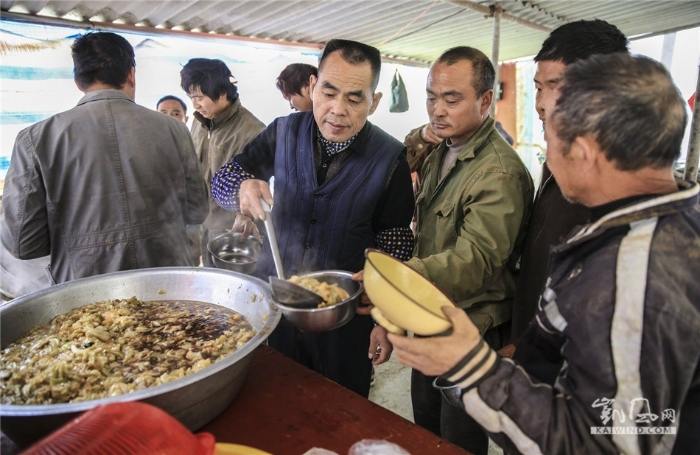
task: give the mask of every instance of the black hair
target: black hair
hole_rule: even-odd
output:
[[[633,171],[648,167],[659,169],[672,165],[679,156],[687,118],[685,102],[663,65],[647,57],[619,53],[615,54],[597,54],[567,66],[552,119],[553,128],[557,135],[564,143],[564,154],[568,153],[571,145],[578,137],[592,135],[610,161],[614,161],[617,168],[624,171]]]
[[[602,20],[582,20],[568,23],[559,27],[550,33],[549,37],[544,42],[539,53],[535,56],[534,61],[556,61],[561,60],[566,66],[580,59],[585,59],[594,54],[606,54],[622,52],[628,52],[629,43],[626,37],[617,27]]]
[[[181,87],[186,93],[191,94],[194,90],[199,89],[201,93],[215,101],[219,99],[222,94],[226,94],[228,100],[232,103],[238,99],[238,91],[236,85],[232,80],[233,76],[231,72],[224,62],[218,59],[194,58],[189,60],[180,72],[181,80]]]
[[[295,94],[300,96],[303,88],[309,86],[311,75],[317,76],[317,68],[312,65],[301,63],[294,63],[285,67],[278,77],[276,83],[277,88],[281,91],[284,96],[289,97]]]
[[[318,72],[320,74],[326,59],[333,53],[338,51],[343,59],[347,62],[353,65],[360,65],[369,62],[372,74],[371,89],[373,93],[378,85],[381,69],[381,55],[378,49],[363,43],[348,40],[338,39],[332,39],[326,45],[319,61]]]
[[[156,104],[156,108],[163,102],[169,100],[171,100],[176,101],[180,103],[183,109],[183,115],[186,115],[187,111],[187,107],[183,100],[175,96],[171,95],[167,95],[160,98]]]
[[[71,52],[74,65],[74,79],[77,85],[83,90],[98,82],[118,88],[124,86],[131,70],[135,65],[134,49],[128,41],[121,36],[111,32],[91,32],[77,38],[71,46]]]
[[[495,78],[495,70],[490,60],[484,53],[477,49],[465,46],[459,46],[447,50],[437,59],[435,63],[441,63],[450,66],[460,61],[466,60],[471,62],[474,74],[473,83],[477,96],[481,96],[489,90],[493,89]]]

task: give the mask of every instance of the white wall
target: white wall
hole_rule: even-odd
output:
[[[175,37],[121,33],[136,49],[136,103],[155,110],[157,100],[166,95],[176,95],[188,104],[188,115],[192,115],[192,106],[180,85],[180,69],[191,57],[219,58],[227,63],[237,81],[241,102],[264,123],[269,123],[277,117],[289,114],[291,109],[275,86],[276,78],[286,65],[300,62],[316,65],[321,51],[304,48],[282,50],[218,40],[187,39]],[[4,56],[0,95],[2,119],[0,145],[0,156],[6,165],[0,167],[0,179],[5,177],[7,160],[10,156],[16,135],[22,129],[42,119],[74,107],[82,96],[72,80],[73,63],[70,54],[70,47],[78,30],[62,27],[47,27],[30,24],[3,22],[3,28],[17,35],[13,40],[23,44],[38,44],[38,49],[31,52],[24,51]],[[401,141],[409,130],[426,122],[425,101],[425,81],[428,69],[392,64],[383,64],[378,91],[383,92],[384,96],[370,121],[384,129]],[[398,68],[409,92],[409,111],[401,114],[389,113],[390,85],[394,72]],[[46,39],[58,40],[56,45],[46,46]]]
[[[700,27],[676,33],[674,50],[669,71],[683,98],[687,101],[696,91],[698,76],[698,66],[700,62]],[[661,62],[664,35],[632,41],[630,48],[631,52],[648,56]],[[684,162],[688,150],[692,113],[688,105],[688,123],[682,145],[680,162]]]
[[[541,123],[534,111],[534,84],[531,80],[534,76],[535,67],[531,57],[518,63],[518,87],[520,91],[518,95],[520,125],[518,130],[525,133],[525,137],[519,137],[519,141],[527,143],[530,137],[530,142],[538,144],[539,148],[519,146],[519,151],[524,158],[535,180],[539,178],[540,168],[535,155],[538,150],[546,150]],[[696,90],[700,55],[700,28],[676,32],[675,45],[671,65],[668,69],[684,100],[688,100]],[[635,54],[640,54],[661,61],[664,36],[660,35],[654,37],[632,40],[630,44],[630,51]],[[684,162],[688,149],[691,113],[688,106],[688,123],[685,136],[681,148],[681,155],[679,162]]]

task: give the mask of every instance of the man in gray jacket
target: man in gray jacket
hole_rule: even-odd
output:
[[[264,129],[265,125],[241,104],[237,88],[230,70],[223,61],[216,59],[195,58],[188,61],[181,71],[181,87],[188,95],[195,110],[191,131],[197,155],[203,171],[208,190],[211,191],[212,178],[219,169],[242,151],[244,146]],[[236,218],[236,213],[227,211],[218,206],[210,195],[209,200],[209,215],[203,224],[202,241],[202,261],[204,266],[215,266],[207,252],[207,242],[232,227]]]
[[[16,140],[3,194],[3,206],[8,229],[2,230],[2,242],[12,255],[21,259],[32,259],[50,254],[52,279],[57,283],[115,271],[150,267],[190,265],[186,224],[200,224],[208,214],[206,187],[196,160],[192,141],[185,125],[175,119],[134,104],[135,64],[133,47],[123,38],[113,33],[88,33],[75,41],[72,47],[75,83],[85,95],[73,109],[53,116],[20,132]]]

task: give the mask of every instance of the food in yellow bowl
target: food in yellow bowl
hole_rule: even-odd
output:
[[[395,327],[421,335],[434,335],[445,331],[451,328],[451,323],[442,312],[441,307],[446,306],[455,306],[451,300],[428,280],[407,265],[387,254],[377,250],[367,249],[365,253],[366,260],[364,268],[364,288],[369,298],[381,314],[377,322],[388,330],[396,332]],[[390,323],[386,325],[385,319]]]

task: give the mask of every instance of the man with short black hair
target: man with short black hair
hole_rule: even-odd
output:
[[[242,106],[232,73],[224,62],[218,59],[192,58],[181,70],[181,87],[188,95],[195,110],[191,133],[207,186],[211,195],[211,182],[214,175],[224,164],[240,153],[246,144],[266,127],[248,110]],[[235,214],[224,210],[210,197],[209,204],[209,215],[203,224],[201,251],[206,253],[209,240],[231,228],[235,220]],[[215,267],[208,254],[202,254],[203,266]]]
[[[178,97],[171,95],[165,95],[156,103],[156,110],[161,113],[171,116],[185,123],[188,121],[187,110],[186,104]]]
[[[317,68],[312,65],[300,63],[287,65],[277,78],[276,85],[281,92],[285,100],[289,102],[292,109],[302,112],[312,109],[312,104],[310,88],[311,76],[317,77]]]
[[[526,232],[513,307],[511,344],[502,350],[501,354],[513,356],[514,349],[519,360],[542,354],[529,352],[528,347],[538,344],[536,340],[522,338],[537,309],[538,300],[547,278],[550,249],[559,244],[575,227],[588,223],[591,211],[583,205],[572,204],[565,200],[546,162],[542,169],[541,179]],[[596,54],[627,53],[628,42],[625,36],[617,27],[602,20],[583,20],[566,24],[554,30],[544,42],[540,51],[536,56],[537,70],[535,75],[536,99],[536,109],[545,129],[546,101],[558,93],[557,87],[568,65]],[[541,357],[538,361],[540,379],[553,379],[560,367]],[[517,352],[515,345],[524,348]]]
[[[553,248],[548,277],[534,321],[527,331],[538,331],[539,350],[557,355],[560,367],[554,381],[543,382],[530,373],[530,365],[501,357],[484,343],[473,323],[459,309],[442,308],[454,326],[451,336],[424,339],[389,336],[400,361],[429,374],[439,375],[437,385],[454,388],[467,411],[508,454],[551,454],[697,454],[700,443],[700,317],[700,216],[698,183],[673,179],[673,162],[678,158],[687,119],[684,101],[662,64],[645,57],[619,53],[595,56],[568,65],[555,93],[544,102],[548,163],[565,199],[590,207],[592,222],[573,231],[563,244]]]
[[[278,118],[218,172],[213,181],[213,197],[222,207],[264,220],[260,197],[273,207],[272,214],[285,272],[288,276],[312,271],[337,269],[355,272],[363,269],[365,248],[378,248],[404,260],[410,258],[413,242],[410,226],[414,203],[410,174],[403,144],[366,120],[375,110],[382,95],[376,92],[381,66],[381,56],[377,49],[362,43],[344,40],[330,40],[319,62],[318,77],[311,76],[312,110]],[[270,345],[288,356],[365,397],[369,394],[371,367],[387,361],[391,352],[384,329],[374,325],[369,315],[357,314],[345,326],[323,333],[300,332],[283,319],[269,338]],[[256,275],[264,279],[276,273],[267,241],[257,265]],[[274,176],[274,200],[267,181]]]
[[[189,118],[187,115],[187,107],[184,101],[177,97],[172,95],[165,95],[156,103],[156,110],[161,113],[171,116],[186,124]],[[201,263],[202,257],[201,241],[202,233],[202,225],[187,225],[187,231],[190,242],[189,250],[192,260],[193,265],[197,266]]]
[[[55,283],[116,271],[151,267],[192,265],[188,253],[187,224],[199,224],[207,217],[206,188],[195,156],[191,138],[184,123],[134,103],[136,81],[134,51],[127,40],[115,33],[97,32],[80,36],[72,45],[75,83],[85,95],[73,109],[55,115],[20,132],[16,140],[3,194],[3,206],[8,229],[2,231],[2,242],[14,256],[25,260],[51,255],[50,272]]]

